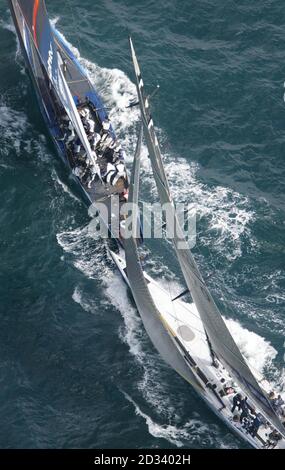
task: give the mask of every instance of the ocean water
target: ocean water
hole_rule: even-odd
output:
[[[284,390],[284,352],[285,260],[284,237],[285,168],[284,39],[284,6],[281,0],[259,2],[215,0],[143,0],[139,3],[128,0],[70,0],[63,2],[48,0],[47,5],[51,18],[78,56],[107,105],[112,107],[111,117],[126,149],[128,164],[132,161],[139,121],[138,109],[126,110],[125,106],[135,97],[134,79],[127,38],[132,34],[148,90],[160,84],[160,91],[153,101],[153,112],[172,189],[176,200],[196,207],[198,235],[195,255],[214,295],[218,299],[233,334],[248,360],[278,388]],[[187,383],[165,365],[150,343],[131,298],[107,254],[104,244],[89,238],[87,228],[89,220],[86,207],[55,152],[40,114],[31,83],[25,71],[6,1],[0,0],[0,355],[0,448],[142,448],[242,448],[247,446],[212,414]],[[162,243],[146,261],[148,272],[178,293],[183,285],[182,277],[168,245]],[[148,161],[143,158],[141,199],[153,198],[154,183]]]

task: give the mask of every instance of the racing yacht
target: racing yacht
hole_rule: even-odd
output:
[[[230,332],[211,294],[191,252],[180,223],[168,182],[150,108],[150,100],[145,91],[143,80],[132,40],[130,39],[131,50],[142,122],[130,180],[129,195],[129,203],[132,203],[133,227],[136,227],[139,192],[142,128],[146,143],[159,198],[162,205],[167,204],[171,210],[176,229],[170,238],[187,287],[182,293],[175,298],[171,298],[169,290],[149,276],[143,268],[140,249],[137,245],[135,233],[124,237],[124,249],[120,253],[110,252],[113,259],[130,289],[146,331],[154,346],[165,361],[188,382],[219,418],[250,445],[258,449],[285,449],[285,403],[280,393],[274,390],[258,371],[248,365]],[[186,293],[191,296],[191,303],[186,303],[182,298]]]
[[[86,202],[90,204],[100,200],[108,203],[111,194],[117,194],[124,202],[128,189],[128,179],[124,159],[124,154],[120,144],[117,139],[106,110],[98,94],[84,70],[62,37],[52,25],[49,20],[44,0],[8,0],[11,12],[26,64],[33,82],[40,108],[57,151],[60,156],[71,171],[73,176],[81,188]]]

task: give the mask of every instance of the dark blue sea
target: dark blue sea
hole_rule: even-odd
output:
[[[197,210],[197,244],[194,251],[198,263],[241,349],[253,367],[262,372],[275,387],[284,391],[285,242],[284,237],[285,191],[285,105],[283,100],[285,72],[285,11],[283,1],[213,0],[70,0],[62,2],[46,0],[50,17],[80,60],[107,106],[111,107],[110,116],[125,148],[129,167],[132,161],[139,124],[139,109],[126,110],[126,106],[136,95],[127,35],[132,34],[147,88],[150,92],[159,83],[161,92],[152,100],[152,109],[172,190],[177,202],[184,202]],[[150,343],[132,299],[108,255],[104,242],[90,238],[87,227],[90,220],[86,207],[50,141],[16,38],[6,1],[0,0],[0,425],[0,448],[242,448],[247,446],[216,418],[187,383],[165,364]],[[161,241],[154,253],[146,257],[146,268],[150,274],[177,293],[184,288],[182,277],[169,245]],[[141,182],[141,200],[156,199],[153,177],[144,146]]]

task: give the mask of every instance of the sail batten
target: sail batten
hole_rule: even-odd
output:
[[[163,165],[162,157],[154,128],[153,119],[146,104],[146,98],[140,69],[131,38],[130,41],[131,52],[136,76],[136,85],[143,125],[145,138],[156,184],[161,204],[169,203],[172,208],[177,233],[172,241],[187,286],[199,313],[213,350],[224,366],[229,369],[232,375],[250,399],[264,414],[283,436],[285,436],[285,430],[279,418],[276,414],[266,394],[260,387],[229,331],[216,304],[206,285],[190,250],[187,245],[182,229],[179,222],[171,196],[168,182]],[[183,249],[179,243],[183,240]]]

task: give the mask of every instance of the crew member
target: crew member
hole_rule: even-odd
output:
[[[70,145],[74,140],[76,136],[75,132],[74,127],[71,121],[70,121],[68,125],[69,134],[67,138],[66,139],[66,145]]]
[[[249,431],[251,435],[251,436],[255,438],[262,423],[261,422],[258,417],[259,416],[255,416],[250,427]]]
[[[239,393],[237,394],[233,397],[233,405],[231,411],[233,414],[235,410],[237,407],[239,411],[241,408],[241,404],[242,398],[240,393]]]
[[[103,132],[107,133],[110,129],[110,125],[111,126],[110,122],[108,118],[107,118],[102,122],[102,126]]]

